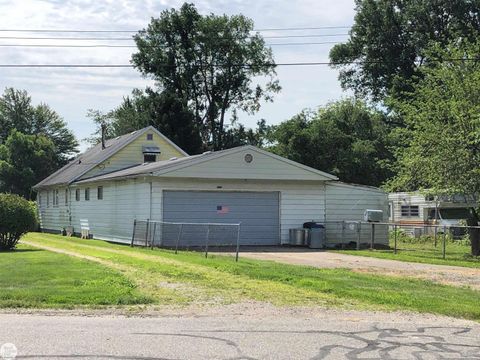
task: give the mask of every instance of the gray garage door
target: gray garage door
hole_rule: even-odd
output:
[[[240,241],[241,245],[276,245],[280,243],[279,236],[279,192],[223,192],[173,191],[163,191],[163,219],[170,222],[211,223],[236,223],[241,222]],[[189,235],[187,226],[182,236],[184,245],[203,245],[201,229],[192,230]],[[235,234],[229,229],[223,230],[225,239],[219,239],[221,229],[212,227],[210,236],[228,244],[234,243]]]

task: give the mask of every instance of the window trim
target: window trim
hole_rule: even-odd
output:
[[[75,199],[76,201],[80,201],[81,196],[80,191],[81,190],[77,188],[76,190],[75,188]]]
[[[144,159],[143,159],[144,161],[142,162],[147,163],[152,163],[157,161],[157,157],[156,154],[154,154],[144,153],[143,156],[144,154]],[[147,161],[146,158],[146,157],[151,157],[155,160],[151,161]]]
[[[90,187],[89,189],[88,187],[84,189],[84,200],[86,201],[90,201]]]
[[[146,140],[149,141],[153,141],[153,134],[151,133],[147,133],[146,136]]]
[[[103,190],[104,190],[103,186],[98,186],[97,189],[97,200],[103,200]]]

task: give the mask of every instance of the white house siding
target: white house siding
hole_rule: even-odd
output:
[[[69,217],[68,205],[65,205],[65,188],[58,188],[59,193],[58,196],[58,205],[54,205],[53,201],[54,195],[54,190],[43,190],[38,193],[38,209],[40,225],[41,228],[48,229],[54,232],[61,232],[64,227],[68,225]]]
[[[400,193],[392,193],[388,195],[389,202],[391,205],[392,214],[389,218],[393,221],[406,222],[422,222],[425,220],[424,215],[425,209],[431,208],[435,208],[435,201],[426,201],[424,195],[417,193],[410,193],[402,192]],[[401,211],[401,205],[419,206],[419,216],[411,217],[402,216]]]
[[[371,209],[382,210],[384,213],[383,221],[388,221],[388,199],[386,193],[378,189],[371,187],[347,184],[339,182],[328,182],[326,185],[326,235],[328,243],[342,243],[356,242],[358,237],[356,226],[346,223],[346,228],[342,231],[342,221],[363,221],[363,217],[365,209]],[[388,245],[388,231],[387,226],[377,225],[375,231],[375,242]],[[361,235],[361,243],[365,243],[370,242],[371,236],[371,227],[367,224],[362,224],[360,233]]]
[[[319,221],[323,221],[325,217],[325,206],[324,186],[322,181],[318,182],[272,181],[246,180],[201,180],[170,178],[156,178],[153,183],[153,205],[152,218],[162,220],[162,190],[219,191],[278,191],[280,194],[280,233],[282,242],[287,242],[289,229],[301,227],[305,221],[315,220]],[[223,187],[218,190],[218,186]]]

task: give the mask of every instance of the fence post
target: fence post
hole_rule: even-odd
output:
[[[175,253],[176,255],[178,251],[178,247],[182,232],[183,228],[183,224],[180,224],[180,229],[178,234],[177,237],[175,245]]]
[[[438,228],[436,224],[434,226],[434,246],[436,249],[437,245],[437,236]]]
[[[371,239],[370,250],[373,250],[374,248],[375,229],[375,223],[372,222],[371,225]]]
[[[236,254],[235,261],[238,262],[239,256],[240,239],[240,230],[241,222],[238,226],[237,237],[236,250]]]
[[[356,249],[359,250],[360,250],[361,233],[361,222],[359,222],[361,221],[357,222],[357,240]]]
[[[209,239],[210,227],[211,226],[207,225],[207,234],[206,239],[205,254],[205,258],[208,258],[208,249]]]
[[[157,223],[155,221],[154,223],[154,227],[151,244],[151,250],[153,250],[155,238],[156,231],[156,227]]]
[[[145,238],[145,247],[148,247],[148,242],[149,226],[149,219],[147,219],[146,227]]]
[[[444,260],[446,257],[446,231],[447,227],[445,225],[443,228],[444,232],[443,233],[443,243],[442,256]]]
[[[130,246],[133,247],[134,243],[135,233],[137,220],[135,218],[134,221],[133,230],[131,242]]]
[[[394,254],[397,254],[397,226],[395,223],[394,228]]]

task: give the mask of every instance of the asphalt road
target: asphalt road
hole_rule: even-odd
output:
[[[257,316],[232,315],[222,316],[209,315],[140,317],[105,316],[77,316],[0,314],[0,345],[7,342],[15,344],[18,350],[17,359],[383,359],[480,359],[480,324],[458,320],[397,314],[385,315],[363,313],[359,314],[334,312],[310,317],[300,314]]]

